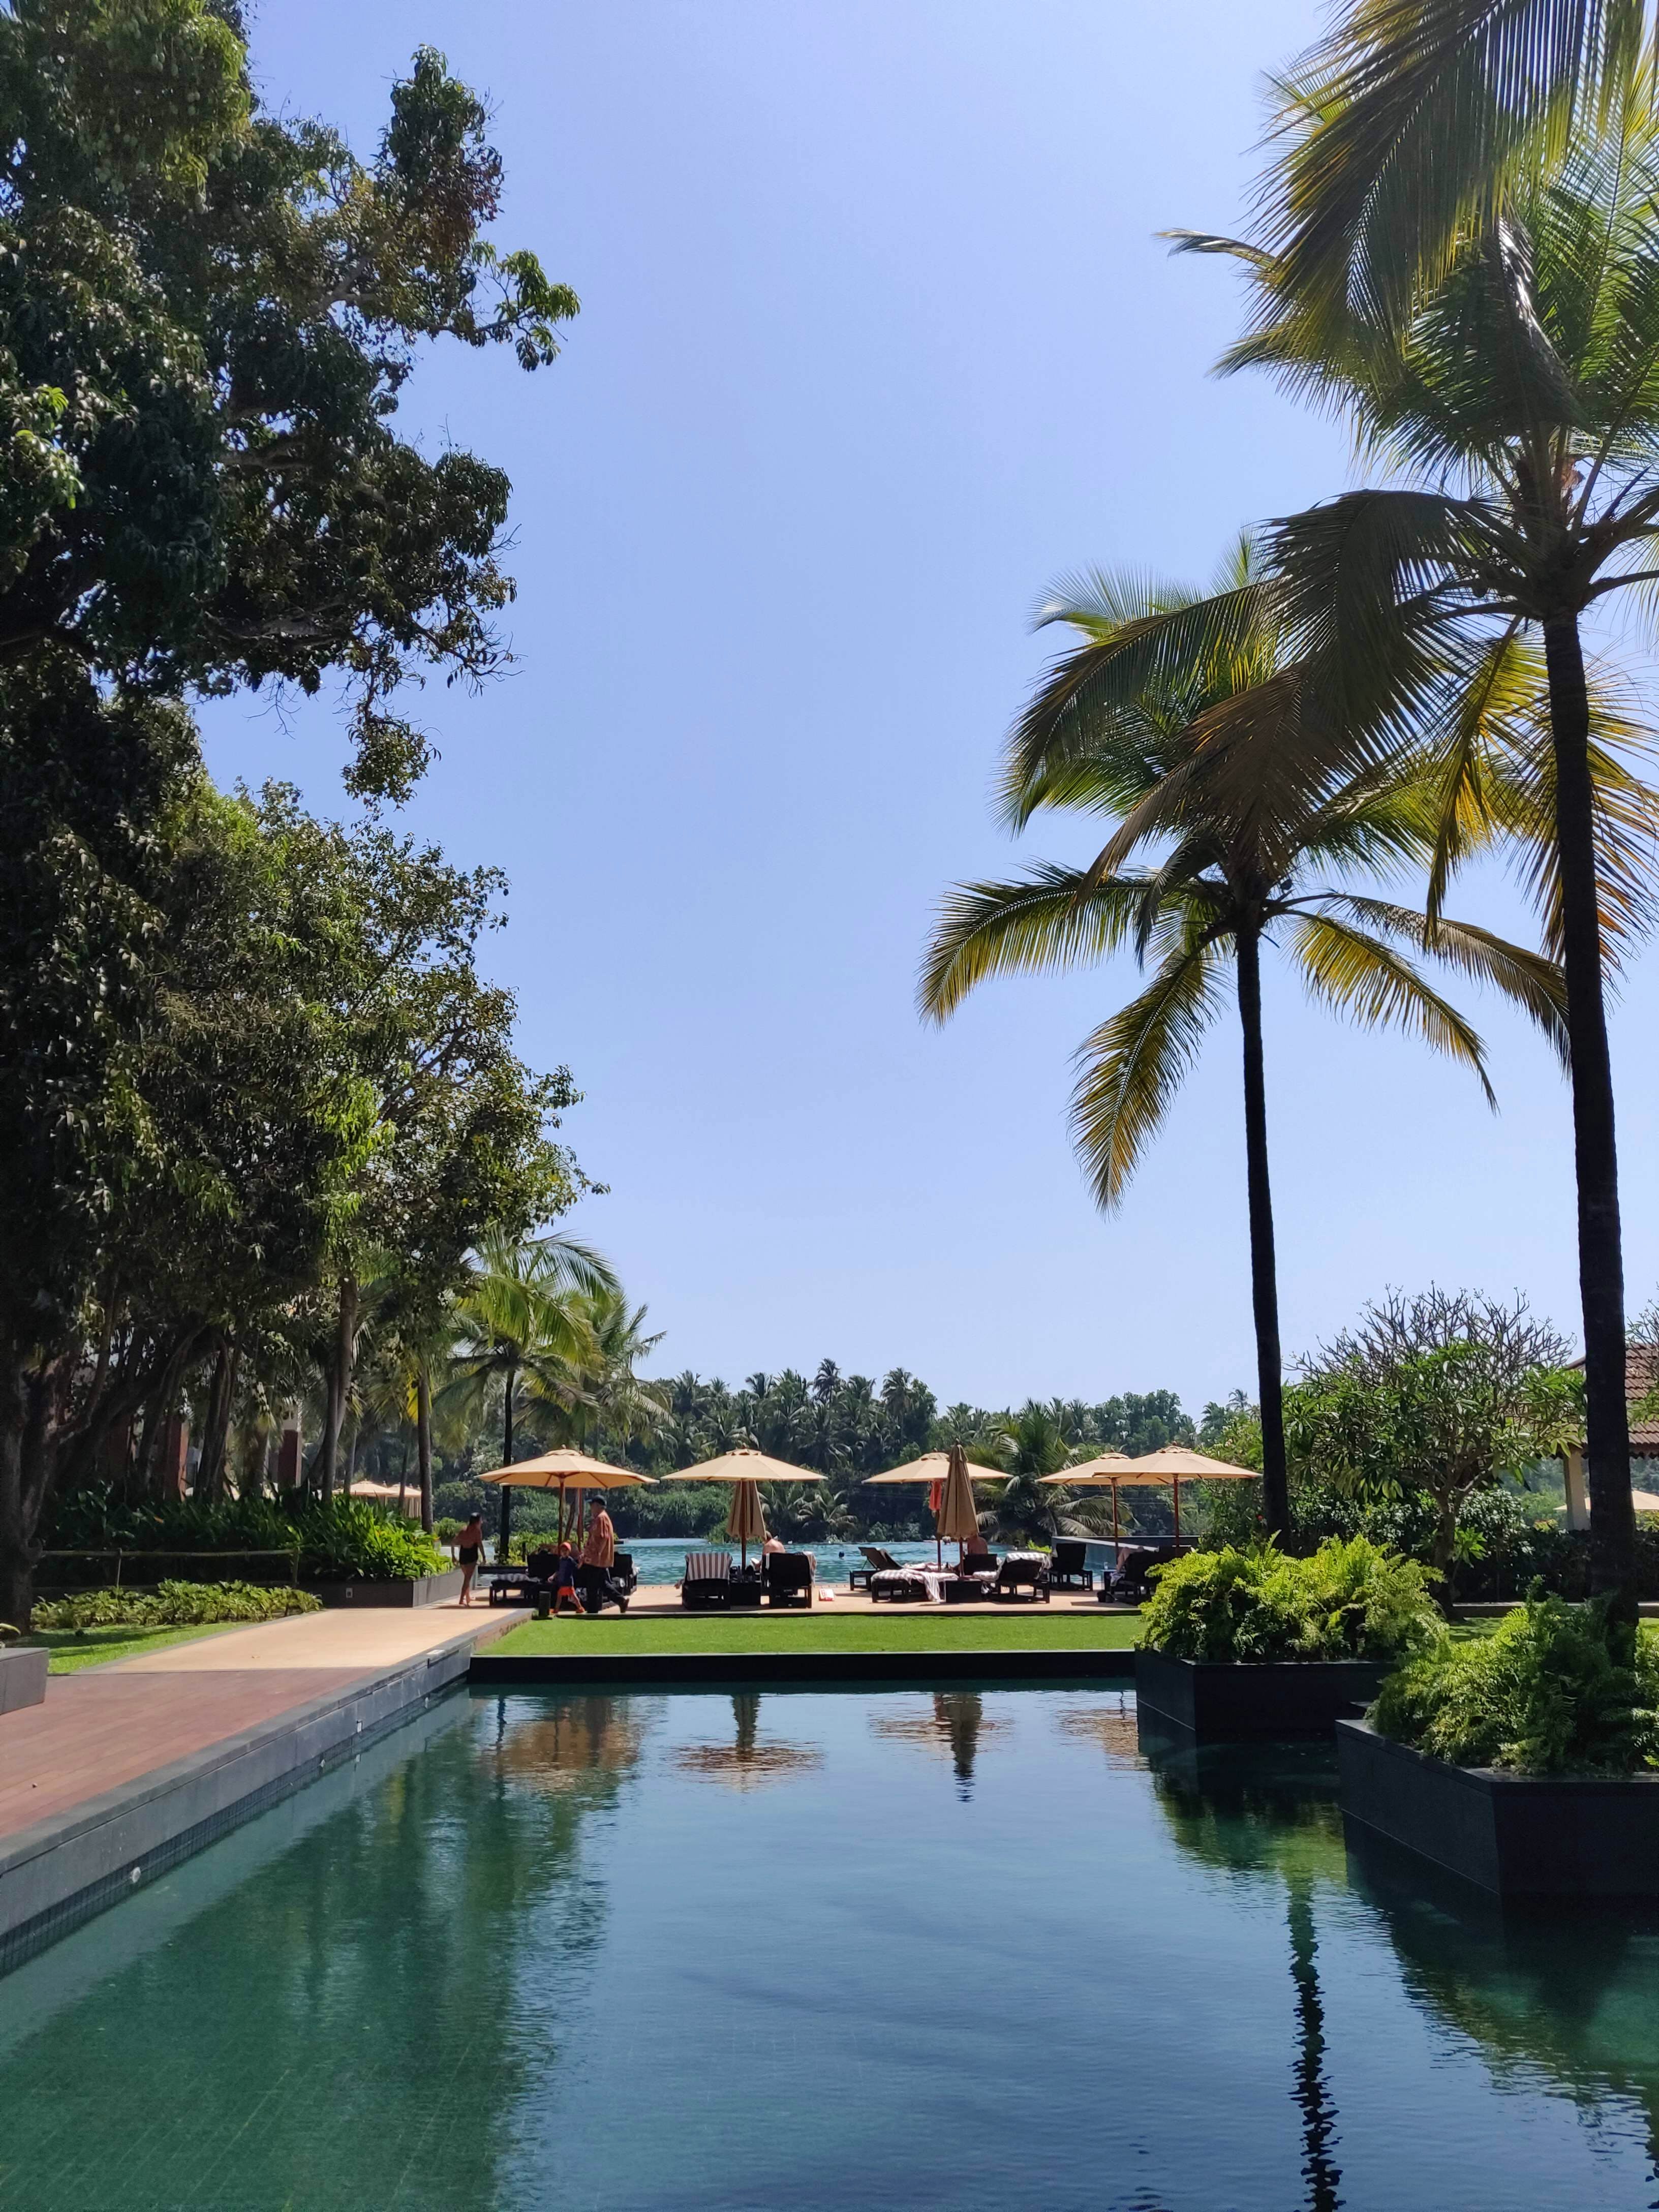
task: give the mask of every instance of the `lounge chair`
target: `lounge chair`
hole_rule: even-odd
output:
[[[868,1581],[868,1588],[872,1603],[883,1601],[900,1603],[928,1601],[930,1595],[927,1583],[921,1574],[896,1563],[892,1567],[876,1567]]]
[[[810,1553],[784,1553],[765,1554],[762,1570],[767,1601],[771,1607],[796,1607],[810,1608],[812,1601],[813,1562]]]
[[[867,1588],[872,1573],[898,1571],[901,1565],[890,1552],[876,1546],[860,1546],[866,1564],[864,1567],[849,1570],[849,1589],[856,1589],[861,1583]]]
[[[1102,1585],[1098,1596],[1102,1602],[1143,1603],[1150,1594],[1149,1572],[1176,1556],[1172,1547],[1160,1547],[1120,1553],[1118,1568]]]
[[[732,1577],[732,1559],[726,1553],[702,1552],[688,1554],[681,1589],[683,1607],[725,1607],[729,1604]]]
[[[1054,1587],[1093,1589],[1093,1573],[1086,1565],[1086,1546],[1080,1540],[1056,1540],[1054,1544],[1049,1574],[1050,1583]]]
[[[1050,1601],[1050,1580],[1047,1567],[1039,1560],[1009,1559],[1003,1562],[988,1595],[994,1599],[1004,1602]]]

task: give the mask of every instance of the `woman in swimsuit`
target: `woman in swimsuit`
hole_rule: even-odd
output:
[[[459,1602],[463,1606],[470,1606],[471,1593],[483,1541],[483,1534],[481,1516],[475,1514],[460,1531],[458,1544],[458,1561],[463,1571],[463,1587]]]

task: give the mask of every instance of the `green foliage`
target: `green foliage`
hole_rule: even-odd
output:
[[[299,1551],[299,1580],[413,1579],[446,1570],[450,1563],[417,1526],[372,1500],[341,1496],[326,1504],[296,1501],[280,1506],[268,1500],[130,1502],[106,1490],[71,1494],[58,1516],[58,1540],[64,1550],[112,1548],[172,1559],[189,1552]]]
[[[338,1496],[329,1504],[310,1506],[295,1516],[295,1528],[301,1546],[301,1580],[411,1580],[447,1571],[451,1562],[419,1526],[363,1499]]]
[[[1574,1604],[1536,1593],[1489,1636],[1461,1644],[1447,1642],[1420,1653],[1386,1681],[1370,1716],[1380,1733],[1453,1764],[1532,1774],[1632,1772],[1659,1766],[1659,1632],[1645,1625],[1636,1632],[1610,1620],[1607,1600]]]
[[[164,1580],[154,1592],[106,1588],[34,1604],[32,1626],[36,1630],[76,1630],[118,1626],[191,1626],[236,1621],[259,1622],[322,1609],[319,1599],[304,1591],[283,1586],[267,1587],[236,1581],[212,1583]]]
[[[1362,1537],[1347,1541],[1328,1540],[1306,1559],[1286,1557],[1271,1547],[1191,1553],[1158,1571],[1152,1596],[1142,1612],[1142,1634],[1146,1647],[1175,1657],[1208,1662],[1267,1662],[1400,1658],[1442,1638],[1444,1628],[1429,1595],[1425,1571],[1416,1563],[1384,1552]]]

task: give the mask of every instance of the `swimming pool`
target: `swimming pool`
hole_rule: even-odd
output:
[[[1651,2204],[1659,2115],[1659,1925],[1628,1913],[1510,1924],[1389,1864],[1346,1856],[1323,1750],[1141,1753],[1130,1698],[1112,1692],[985,1689],[461,1696],[0,1981],[0,2206],[6,2212],[520,2212],[550,2203],[619,2212],[705,2207],[1091,2208],[1091,2212],[1392,2212]]]

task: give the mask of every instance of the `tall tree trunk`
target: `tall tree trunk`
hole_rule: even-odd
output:
[[[1282,1398],[1282,1369],[1267,1127],[1260,971],[1260,938],[1255,932],[1241,930],[1237,940],[1237,992],[1243,1035],[1247,1178],[1253,1309],[1257,1351],[1259,1400],[1262,1441],[1263,1513],[1268,1532],[1284,1538],[1289,1534],[1290,1521]]]
[[[1332,2155],[1337,2117],[1324,2075],[1325,2030],[1316,1962],[1316,1943],[1310,1884],[1304,1876],[1288,1881],[1288,1918],[1297,2027],[1295,2098],[1302,2115],[1304,2146],[1303,2176],[1307,2186],[1309,2212],[1340,2212],[1341,2174]]]
[[[504,1419],[503,1466],[510,1466],[514,1460],[514,1405],[516,1381],[516,1364],[510,1362],[507,1370]],[[498,1563],[507,1562],[510,1530],[512,1490],[504,1483],[500,1489],[500,1522],[497,1553]]]
[[[62,1425],[67,1409],[75,1364],[73,1355],[42,1359],[27,1349],[8,1344],[0,1364],[0,1620],[22,1632],[29,1627],[33,1598],[33,1573],[41,1552],[41,1530],[52,1493]]]
[[[422,1528],[430,1535],[434,1526],[430,1380],[425,1359],[421,1360],[416,1374],[416,1435]]]
[[[322,1454],[322,1484],[325,1503],[332,1500],[335,1492],[341,1439],[352,1376],[359,1286],[353,1277],[343,1276],[339,1283],[335,1342],[331,1366],[326,1422]]]
[[[1593,788],[1589,763],[1589,712],[1577,618],[1570,615],[1544,625],[1556,782],[1556,813],[1574,1128],[1579,1268],[1584,1342],[1592,1591],[1613,1597],[1615,1613],[1633,1625],[1637,1616],[1636,1540],[1626,1391],[1626,1327],[1614,1107],[1602,978]]]
[[[214,1504],[221,1503],[224,1496],[226,1460],[240,1351],[233,1342],[222,1340],[215,1364],[197,1477],[197,1493]]]

